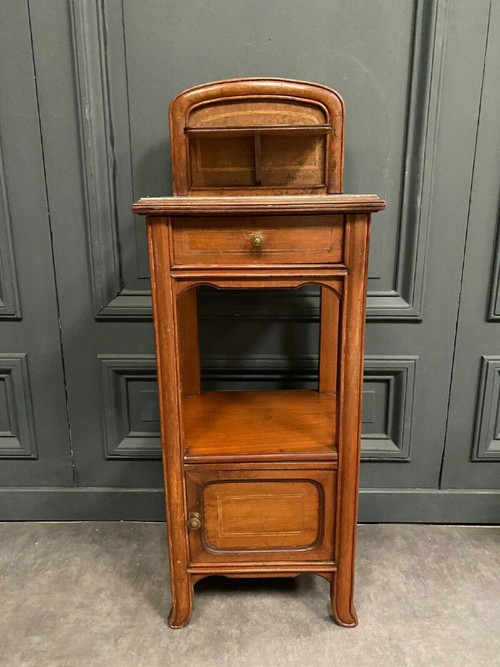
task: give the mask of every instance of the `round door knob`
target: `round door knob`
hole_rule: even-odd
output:
[[[259,248],[263,246],[264,239],[263,238],[260,234],[254,234],[251,238],[251,243],[255,248]]]
[[[199,530],[201,527],[201,517],[199,513],[198,512],[194,512],[189,515],[187,522],[187,525],[190,530]]]

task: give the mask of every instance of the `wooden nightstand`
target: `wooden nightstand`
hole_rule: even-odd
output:
[[[236,577],[295,576],[304,572],[316,573],[330,581],[333,616],[340,625],[354,626],[358,622],[352,601],[360,451],[360,431],[365,305],[370,214],[386,206],[376,195],[342,195],[344,106],[339,94],[321,85],[275,79],[246,79],[207,84],[181,93],[171,104],[170,117],[174,197],[140,199],[131,210],[147,217],[157,355],[172,594],[171,627],[184,627],[191,616],[194,582],[214,574]],[[294,288],[310,283],[321,286],[318,390],[201,392],[199,361],[196,286],[208,284],[221,289]]]

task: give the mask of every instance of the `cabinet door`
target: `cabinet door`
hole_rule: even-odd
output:
[[[273,467],[259,469],[229,470],[218,471],[201,467],[189,467],[186,473],[189,513],[198,512],[201,517],[201,529],[189,531],[191,562],[199,564],[237,562],[299,560],[333,560],[334,497],[336,472],[332,469],[277,470]]]
[[[112,42],[119,26],[114,20],[121,15],[121,3],[48,3],[30,3],[34,48],[36,57],[48,200],[50,208],[68,401],[68,412],[71,424],[75,485],[86,489],[74,495],[85,516],[106,518],[121,517],[124,508],[137,518],[162,518],[160,447],[155,360],[144,223],[142,219],[135,229],[130,203],[135,197],[130,189],[123,189],[126,182],[122,150],[126,143],[117,128],[113,129],[115,145],[121,147],[119,160],[108,142],[100,105],[106,84],[93,69],[100,47],[96,44],[106,30]],[[126,80],[126,75],[111,71],[110,78],[118,87]],[[104,4],[111,14],[109,26],[99,22]],[[135,257],[135,231],[142,253]],[[148,489],[127,495],[126,488]],[[119,487],[115,494],[101,491]],[[78,116],[81,109],[82,113],[81,135]]]
[[[11,487],[71,486],[73,478],[70,451],[56,291],[51,246],[51,234],[44,179],[44,169],[38,111],[38,95],[34,66],[28,3],[2,3],[2,32],[0,40],[0,87],[2,91],[0,103],[0,314],[1,338],[0,363],[0,486],[11,488],[6,493],[7,502],[1,502],[2,516],[9,519],[43,518],[45,505],[34,492],[15,495]],[[46,505],[53,507],[54,497],[46,497]]]
[[[442,486],[446,488],[498,488],[500,479],[500,229],[499,224],[500,184],[500,126],[498,122],[498,102],[500,98],[500,81],[498,74],[500,59],[500,3],[494,2],[492,8],[488,46],[486,52],[473,184],[472,188],[456,344],[455,358],[451,388],[450,409],[442,479]],[[496,516],[498,520],[499,510],[497,505]]]

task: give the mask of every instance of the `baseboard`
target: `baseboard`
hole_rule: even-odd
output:
[[[7,521],[91,521],[165,521],[165,515],[163,489],[98,488],[94,487],[68,488],[53,487],[49,488],[4,488],[0,489],[0,520]]]
[[[5,488],[0,488],[0,521],[83,521],[87,520],[116,521],[161,521],[165,519],[163,489],[117,489],[88,487],[67,489],[61,488]],[[359,523],[425,523],[500,524],[500,490],[480,490],[474,489],[458,490],[406,489],[362,489],[360,495]]]
[[[362,489],[360,493],[359,514],[359,523],[419,523],[472,524],[500,524],[500,490],[492,489],[452,489],[446,490],[424,489]]]

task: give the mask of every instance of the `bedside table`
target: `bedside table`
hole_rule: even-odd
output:
[[[338,94],[322,86],[274,79],[253,79],[211,83],[182,93],[171,105],[171,135],[175,197],[141,198],[131,209],[147,218],[156,344],[173,607],[168,621],[173,628],[186,626],[191,615],[194,583],[206,576],[253,577],[295,576],[304,572],[319,574],[330,582],[333,616],[340,625],[353,626],[358,622],[352,601],[359,470],[364,328],[370,215],[386,206],[376,195],[340,195],[343,157],[343,104]],[[321,287],[318,390],[239,391],[201,392],[196,293],[199,284],[224,289],[294,288],[307,284]]]

